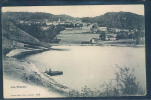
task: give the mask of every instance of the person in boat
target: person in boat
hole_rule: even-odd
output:
[[[51,68],[50,67],[49,72],[52,72]]]
[[[64,73],[61,71],[52,71],[50,67],[48,71],[46,67],[46,69],[45,73],[51,76],[62,75]]]

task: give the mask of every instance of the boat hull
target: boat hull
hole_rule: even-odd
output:
[[[46,72],[48,75],[53,76],[59,75],[63,75],[63,72],[61,71],[54,71],[50,72]]]

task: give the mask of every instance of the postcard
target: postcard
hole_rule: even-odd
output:
[[[145,43],[145,28],[144,5],[138,4],[136,5],[89,5],[55,6],[24,6],[2,7],[2,32],[3,66],[3,85],[4,98],[55,98],[78,97],[104,97],[135,96],[146,96],[146,78]]]

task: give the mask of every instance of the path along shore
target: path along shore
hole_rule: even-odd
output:
[[[51,49],[34,49],[30,50],[24,49],[17,49],[9,52],[3,59],[3,66],[4,86],[5,86],[4,90],[8,88],[10,88],[9,85],[5,85],[13,82],[12,84],[15,84],[15,82],[19,83],[20,81],[20,84],[24,83],[28,86],[26,87],[32,87],[31,85],[35,85],[34,87],[39,87],[44,88],[48,90],[48,92],[52,93],[53,91],[53,94],[48,97],[55,97],[53,96],[60,97],[68,96],[69,92],[73,90],[61,84],[56,82],[53,78],[46,74],[42,72],[38,69],[37,68],[34,63],[24,61],[23,58],[33,54],[40,53]],[[30,92],[30,90],[32,88],[28,88]],[[23,91],[25,90],[20,90]],[[48,94],[47,92],[46,94]]]

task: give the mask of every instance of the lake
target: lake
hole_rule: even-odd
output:
[[[120,47],[104,46],[105,47],[97,46],[67,46],[63,45],[65,46],[55,46],[51,47],[55,50],[52,50],[41,53],[34,55],[29,56],[24,60],[34,63],[41,72],[43,72],[47,69],[51,68],[54,71],[63,71],[63,75],[59,76],[53,76],[52,78],[56,80],[56,81],[76,90],[81,90],[85,85],[90,88],[92,89],[99,88],[99,86],[105,82],[109,82],[109,80],[114,78],[114,73],[116,69],[116,64],[122,67],[125,66],[132,67],[130,68],[135,68],[135,74],[137,77],[137,79],[145,90],[146,86],[146,81],[145,54],[145,48],[124,47]]]

